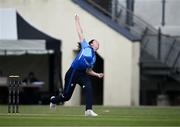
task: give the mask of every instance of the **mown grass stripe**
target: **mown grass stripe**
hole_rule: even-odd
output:
[[[84,106],[66,107],[62,106],[58,106],[56,110],[52,111],[49,108],[49,106],[43,106],[39,105],[29,106],[28,105],[24,106],[20,106],[20,109],[21,113],[14,115],[8,114],[7,111],[7,106],[3,105],[5,106],[0,106],[0,126],[49,126],[47,127],[54,126],[128,126],[139,126],[143,127],[154,126],[180,126],[180,107],[113,107],[95,106],[94,109],[98,114],[99,112],[99,116],[95,118],[84,117]]]

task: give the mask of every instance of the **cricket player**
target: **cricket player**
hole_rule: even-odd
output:
[[[52,96],[50,99],[50,108],[55,108],[56,104],[60,102],[64,102],[69,100],[70,99],[77,83],[78,83],[85,92],[86,98],[86,105],[85,116],[98,116],[92,109],[93,100],[92,89],[91,81],[90,76],[94,76],[99,78],[103,78],[104,74],[102,73],[97,73],[94,71],[93,70],[93,66],[96,60],[96,56],[95,52],[99,49],[99,43],[98,41],[94,39],[89,42],[87,42],[84,36],[82,28],[80,24],[80,19],[78,15],[75,15],[75,22],[76,28],[80,41],[80,50],[76,57],[72,63],[69,69],[66,73],[65,78],[65,83],[63,92],[57,96]]]

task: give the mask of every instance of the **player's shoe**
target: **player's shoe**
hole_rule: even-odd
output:
[[[88,109],[90,110],[86,110],[85,112],[85,116],[95,117],[99,115],[97,114],[92,110]]]
[[[50,99],[50,109],[56,109],[56,104],[52,103],[52,100],[55,99],[55,96],[52,96]]]

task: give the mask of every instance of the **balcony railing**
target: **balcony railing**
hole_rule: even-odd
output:
[[[122,27],[123,27],[127,30],[133,35],[138,37],[141,38],[141,49],[142,53],[146,52],[152,56],[157,60],[164,64],[168,67],[172,68],[174,70],[179,70],[180,72],[180,40],[166,35],[161,34],[161,31],[155,28],[147,22],[137,16],[131,11],[118,2],[118,0],[111,0],[107,8],[105,8],[93,0],[86,0],[86,2],[93,6],[93,7],[97,9],[117,23]]]

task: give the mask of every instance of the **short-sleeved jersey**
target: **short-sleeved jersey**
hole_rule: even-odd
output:
[[[94,62],[95,64],[96,58],[95,51],[93,49],[88,43],[85,39],[81,42],[80,43],[81,47],[80,51],[72,63],[71,67],[75,69],[83,70],[89,68],[93,68]]]

